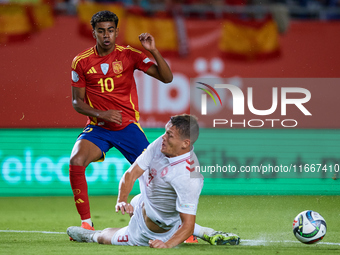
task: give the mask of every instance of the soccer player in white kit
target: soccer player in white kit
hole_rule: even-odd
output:
[[[193,144],[198,139],[199,130],[197,119],[193,116],[185,114],[171,117],[165,128],[166,132],[147,147],[144,153],[140,155],[134,163],[124,174],[120,182],[119,191],[116,207],[116,212],[120,211],[124,214],[129,213],[131,218],[128,226],[123,228],[109,228],[99,231],[88,230],[80,227],[69,227],[66,233],[76,241],[83,242],[96,242],[101,244],[150,246],[152,248],[171,248],[183,242],[192,234],[212,244],[229,244],[234,245],[239,244],[240,239],[237,235],[218,231],[195,224],[198,201],[203,185],[203,176],[195,171],[195,167],[200,165],[193,149]],[[128,196],[132,189],[133,185],[139,178],[141,193],[132,199],[130,203],[127,202]]]

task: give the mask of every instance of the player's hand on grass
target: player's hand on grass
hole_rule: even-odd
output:
[[[116,212],[122,211],[121,212],[124,216],[125,212],[129,214],[132,214],[134,210],[133,206],[131,204],[124,202],[117,202],[116,207],[115,205]]]
[[[149,240],[149,247],[152,248],[169,248],[163,241],[156,239],[154,240]]]
[[[121,110],[115,110],[109,109],[111,110],[104,111],[100,113],[98,117],[106,121],[115,123],[121,125],[122,123],[122,119]]]
[[[139,39],[142,45],[146,50],[151,51],[156,50],[155,42],[154,38],[151,34],[147,33],[141,33],[143,34],[139,35]]]

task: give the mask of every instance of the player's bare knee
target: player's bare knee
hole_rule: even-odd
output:
[[[102,234],[102,233],[98,236],[97,241],[99,244],[106,244],[104,242],[104,238]]]
[[[101,244],[111,244],[111,240],[112,236],[111,232],[111,228],[107,228],[103,230],[102,230],[97,239],[98,243]]]
[[[86,161],[84,157],[77,155],[73,155],[75,156],[71,156],[70,161],[70,165],[81,166],[85,166],[86,168]]]

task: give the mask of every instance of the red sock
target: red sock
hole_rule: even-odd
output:
[[[90,212],[90,208],[88,196],[88,189],[86,180],[85,175],[85,168],[84,166],[80,166],[70,165],[69,170],[70,181],[72,189],[74,196],[75,203],[78,213],[79,213],[82,220],[86,219],[91,218]]]

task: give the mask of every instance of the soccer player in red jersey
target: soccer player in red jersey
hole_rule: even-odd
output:
[[[72,103],[75,111],[88,117],[87,125],[76,141],[71,154],[69,171],[71,185],[77,210],[80,215],[83,228],[94,229],[91,218],[87,184],[85,176],[85,169],[92,162],[104,160],[106,152],[113,147],[117,148],[129,162],[133,163],[149,144],[142,129],[138,123],[139,115],[137,92],[133,73],[136,68],[165,83],[171,82],[173,78],[171,70],[155,46],[155,41],[151,34],[143,33],[138,37],[145,50],[149,51],[154,58],[156,63],[152,62],[144,53],[133,48],[120,46],[115,43],[118,33],[118,17],[110,11],[102,11],[93,15],[91,22],[93,30],[93,36],[96,40],[96,45],[82,52],[75,57],[72,63]]]

